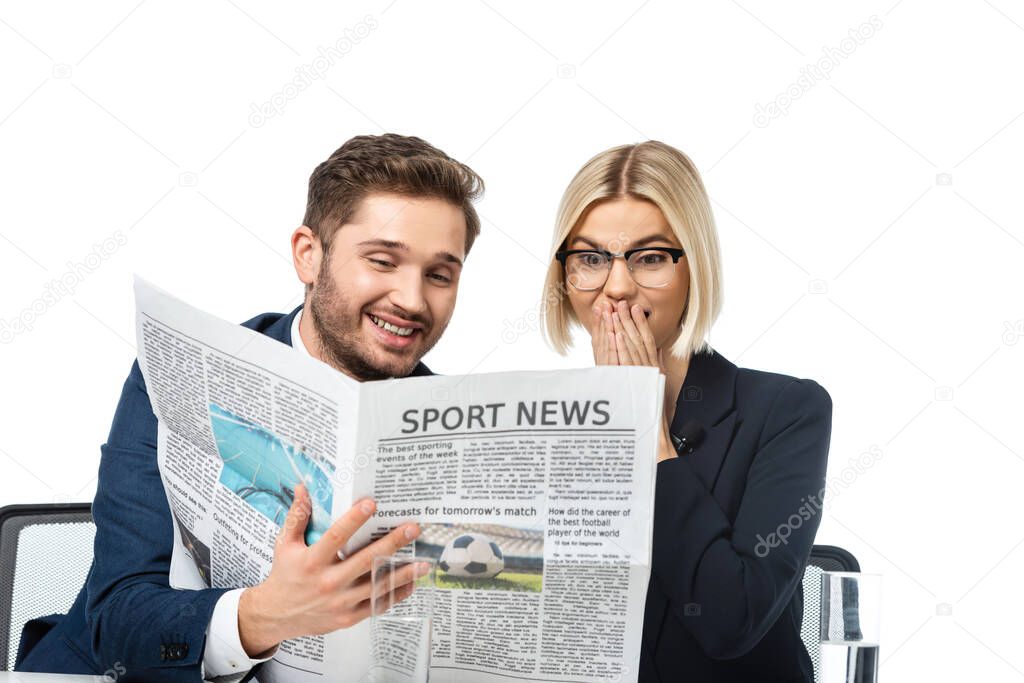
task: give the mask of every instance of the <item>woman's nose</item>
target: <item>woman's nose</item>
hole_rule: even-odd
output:
[[[622,259],[618,259],[613,260],[606,282],[603,289],[605,295],[612,300],[619,300],[624,299],[629,300],[636,291],[636,284],[629,271],[626,262]]]

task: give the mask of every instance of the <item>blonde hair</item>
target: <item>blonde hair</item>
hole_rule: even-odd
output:
[[[571,326],[580,324],[569,302],[562,265],[555,259],[555,253],[562,248],[571,231],[581,223],[588,210],[602,201],[629,197],[652,202],[660,209],[685,252],[689,270],[688,298],[680,325],[680,333],[670,350],[677,358],[685,358],[709,348],[706,339],[720,311],[722,303],[722,277],[719,242],[708,197],[696,167],[684,153],[662,142],[647,141],[637,144],[614,147],[596,155],[581,168],[566,188],[558,210],[542,302],[541,331],[547,342],[563,356],[572,345]]]

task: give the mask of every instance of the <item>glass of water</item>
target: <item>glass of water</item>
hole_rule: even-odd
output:
[[[820,626],[821,647],[820,674],[821,683],[876,683],[878,679],[879,643],[881,620],[881,575],[847,572],[822,572],[822,604]]]
[[[371,618],[373,661],[371,672],[374,683],[428,683],[429,677],[433,613],[436,588],[436,559],[408,555],[403,556],[377,557],[373,558],[371,578]],[[408,595],[399,601],[394,598]]]

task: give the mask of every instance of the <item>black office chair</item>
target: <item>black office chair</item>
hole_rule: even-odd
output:
[[[29,620],[50,614],[65,613],[69,610],[84,582],[92,561],[95,530],[89,503],[13,505],[0,508],[0,671],[9,671],[13,669],[23,626]]]
[[[820,680],[819,668],[820,660],[820,617],[822,604],[821,587],[821,572],[860,572],[860,565],[851,553],[839,547],[823,545],[814,545],[804,575],[801,586],[804,610],[801,631],[801,638],[811,658],[814,668],[815,682]]]

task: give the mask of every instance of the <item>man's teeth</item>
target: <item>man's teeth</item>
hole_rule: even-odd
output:
[[[416,330],[413,328],[405,328],[396,326],[382,320],[370,314],[371,321],[383,329],[399,336],[409,336]]]

